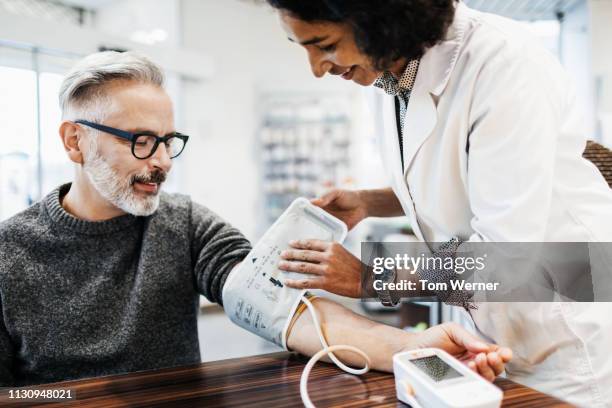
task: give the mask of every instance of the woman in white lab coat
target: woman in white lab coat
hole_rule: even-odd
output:
[[[329,73],[371,88],[379,110],[374,112],[384,164],[392,187],[386,190],[334,191],[314,202],[353,226],[366,217],[407,215],[418,239],[429,242],[445,242],[457,237],[461,242],[612,242],[612,192],[596,168],[581,157],[587,137],[570,79],[555,58],[539,46],[516,21],[478,12],[452,0],[391,0],[387,2],[332,0],[267,0],[279,12],[281,23],[290,40],[305,47],[312,70],[318,78]],[[612,363],[608,356],[612,338],[612,313],[606,303],[483,303],[470,312],[479,332],[513,349],[515,359],[506,367],[509,378],[586,407],[612,406]],[[337,244],[321,242],[297,242],[294,249],[283,254],[282,270],[306,273],[303,280],[286,281],[291,287],[320,288],[347,296],[360,297],[360,261]]]

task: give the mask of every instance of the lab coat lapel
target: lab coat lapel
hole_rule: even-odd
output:
[[[458,3],[454,22],[449,28],[444,41],[426,51],[421,59],[418,72],[408,105],[403,129],[404,139],[404,175],[408,171],[416,154],[422,145],[432,133],[437,122],[437,109],[433,96],[440,96],[446,87],[456,64],[464,39],[469,20],[469,9],[462,3]]]
[[[422,84],[418,85],[418,77],[408,104],[403,131],[404,139],[403,137],[404,175],[408,171],[417,152],[421,146],[432,133],[437,121],[437,110],[431,95],[426,87]]]

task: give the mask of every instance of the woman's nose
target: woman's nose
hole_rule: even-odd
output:
[[[326,60],[315,52],[309,52],[309,60],[312,72],[315,77],[320,78],[322,77],[332,69],[333,65],[331,62]]]

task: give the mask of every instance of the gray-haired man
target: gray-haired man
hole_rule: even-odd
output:
[[[232,268],[250,251],[249,242],[236,230],[206,208],[183,196],[160,193],[160,188],[172,166],[172,159],[182,152],[189,138],[175,131],[171,101],[163,88],[163,72],[147,59],[132,53],[105,52],[92,55],[80,62],[65,78],[59,98],[64,118],[59,131],[66,153],[75,166],[74,182],[61,186],[24,212],[0,224],[0,386],[23,385],[188,364],[200,362],[196,323],[199,294],[220,304],[223,285]],[[510,351],[482,343],[456,325],[441,325],[417,336],[369,321],[325,299],[315,299],[330,344],[341,342],[359,347],[371,356],[374,368],[391,370],[391,354],[403,349],[427,346],[439,347],[468,360],[487,379],[500,372],[510,356]],[[310,355],[321,348],[309,315],[297,316],[287,343],[293,349]],[[339,354],[350,363],[359,363],[356,356]]]

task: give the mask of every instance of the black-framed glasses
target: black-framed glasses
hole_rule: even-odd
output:
[[[149,132],[144,132],[134,133],[83,120],[77,120],[74,122],[101,131],[131,141],[131,149],[133,156],[139,159],[146,159],[152,156],[156,151],[160,143],[164,144],[170,158],[174,158],[180,155],[184,149],[189,137],[189,136],[176,132],[161,137]]]

